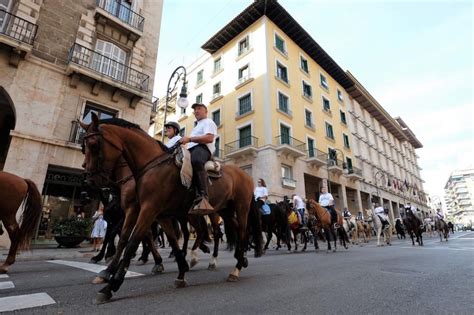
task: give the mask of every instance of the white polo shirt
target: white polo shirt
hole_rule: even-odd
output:
[[[293,204],[295,209],[304,209],[305,207],[305,205],[302,199],[302,198],[297,195],[293,197]]]
[[[213,141],[211,143],[207,143],[206,145],[211,153],[212,154],[214,154],[215,150],[215,140],[217,133],[217,127],[213,120],[208,118],[206,118],[198,121],[196,126],[195,126],[191,132],[190,137],[201,136],[208,134],[210,134],[214,135]],[[195,146],[199,144],[194,142],[189,142],[188,145],[188,149],[190,149]]]
[[[256,186],[254,193],[256,201],[259,198],[263,197],[268,196],[268,192],[267,188],[262,186],[258,186],[257,188]]]
[[[176,144],[182,137],[179,135],[175,135],[173,138],[169,139],[166,145],[169,149],[170,148]]]
[[[380,214],[385,214],[384,208],[381,206],[377,207],[374,209],[375,214],[379,215]]]
[[[324,193],[326,194],[321,194],[319,198],[319,203],[322,207],[326,207],[330,205],[332,200],[332,204],[334,201],[334,199],[331,193]]]

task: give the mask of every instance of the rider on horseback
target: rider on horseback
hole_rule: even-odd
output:
[[[189,212],[189,214],[193,214],[204,215],[212,213],[215,209],[209,204],[208,183],[208,179],[207,172],[204,167],[205,163],[211,159],[212,154],[215,150],[215,140],[217,133],[217,127],[213,120],[207,118],[208,111],[206,106],[204,104],[196,103],[192,105],[197,122],[189,137],[185,136],[180,141],[181,144],[188,144],[188,148],[191,154],[191,162],[193,169],[193,179],[196,195],[193,206]]]
[[[441,213],[441,209],[437,209],[437,218],[438,220],[444,222],[445,224],[444,217],[444,216],[442,212]]]
[[[180,129],[180,125],[178,123],[174,122],[167,122],[166,124],[165,122],[166,134],[167,138],[169,139],[166,145],[169,148],[173,147],[180,139],[181,141],[181,137],[179,134]]]
[[[302,227],[306,226],[305,217],[305,204],[300,196],[294,194],[292,195],[293,201],[293,207],[297,214],[299,218],[300,227]]]
[[[266,204],[266,202],[268,198],[268,190],[267,190],[265,181],[261,178],[259,178],[257,183],[257,187],[255,188],[254,195],[256,202],[260,201],[263,203],[260,210],[261,210],[262,215],[268,215],[272,212],[271,211],[270,207]]]
[[[386,225],[389,225],[388,218],[383,207],[376,203],[375,206],[374,213],[379,217],[382,224],[382,230],[384,230]]]
[[[413,215],[420,223],[420,227],[423,228],[423,221],[419,218],[416,207],[414,207],[409,201],[405,207],[405,211],[410,210]]]
[[[337,214],[335,209],[334,208],[334,199],[332,195],[332,194],[327,192],[327,188],[328,187],[325,186],[321,187],[321,193],[319,197],[319,204],[323,207],[327,209],[331,215],[331,222],[337,225]]]

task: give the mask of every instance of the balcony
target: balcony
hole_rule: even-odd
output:
[[[363,177],[362,172],[363,171],[359,169],[354,167],[349,167],[348,170],[347,174],[345,174],[346,177],[353,181],[361,180]]]
[[[257,155],[258,142],[258,138],[253,136],[242,138],[236,141],[225,144],[225,154],[226,158],[238,159],[241,158],[251,157],[255,158]]]
[[[0,43],[4,44],[13,48],[13,50],[10,55],[9,63],[14,66],[17,67],[21,57],[30,52],[37,32],[37,25],[8,12],[0,9]]]
[[[296,180],[295,180],[291,178],[282,177],[282,185],[283,187],[288,188],[295,189],[296,187]]]
[[[344,170],[344,163],[342,160],[336,159],[329,159],[328,162],[327,167],[329,172],[331,172],[335,174],[339,174],[339,175],[343,174]]]
[[[82,75],[95,82],[91,93],[95,95],[99,94],[101,83],[105,83],[117,89],[113,95],[112,100],[118,102],[119,91],[134,96],[130,105],[133,109],[141,98],[147,97],[148,86],[149,80],[149,76],[101,54],[76,43],[71,48],[69,52],[68,61],[67,74],[73,74],[71,81],[71,86],[77,86],[77,82],[79,78],[76,74]]]
[[[144,17],[131,10],[127,5],[115,0],[96,0],[97,9],[96,7],[95,17],[98,24],[106,25],[106,24],[110,25],[126,34],[131,41],[135,42],[143,35],[144,23]]]
[[[219,162],[222,163],[225,159],[225,154],[224,150],[218,149],[217,148],[213,155],[214,159]]]
[[[290,157],[297,158],[306,155],[306,144],[303,142],[287,135],[280,135],[275,138],[276,151],[280,154],[287,156],[285,157]]]
[[[310,165],[318,167],[323,166],[327,164],[328,154],[316,149],[312,149],[314,150],[308,150],[308,157],[305,161]]]

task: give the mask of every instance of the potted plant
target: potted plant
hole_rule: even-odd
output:
[[[57,241],[59,245],[58,247],[62,247],[61,246],[70,248],[78,246],[82,241],[87,238],[90,232],[91,224],[91,220],[89,219],[78,218],[72,217],[74,218],[63,219],[55,222],[52,228],[54,235],[55,240]]]

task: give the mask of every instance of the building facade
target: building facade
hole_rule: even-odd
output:
[[[347,207],[355,213],[372,208],[373,194],[382,197],[389,209],[398,208],[403,201],[395,194],[386,196],[390,191],[373,184],[373,167],[363,160],[373,160],[380,168],[384,167],[379,156],[369,154],[353,135],[355,128],[360,128],[350,112],[365,110],[363,106],[368,102],[377,102],[367,95],[357,97],[362,88],[352,75],[342,70],[337,64],[292,17],[276,0],[261,1],[255,1],[202,46],[206,53],[188,67],[188,86],[190,103],[201,102],[208,105],[209,115],[218,125],[218,135],[215,155],[227,163],[233,163],[245,170],[256,180],[261,177],[266,181],[271,200],[280,200],[286,195],[298,194],[303,197],[318,199],[320,187],[327,186],[335,198],[337,208]],[[410,140],[402,126],[382,110],[387,116],[388,124],[395,128],[399,138],[393,145],[414,155],[413,144],[405,144]],[[189,134],[194,124],[191,107],[177,112],[170,120],[177,120],[182,126],[182,133]],[[369,110],[367,119],[371,124],[364,125],[364,135],[369,126],[376,125],[380,130],[381,124],[372,118],[373,112]],[[393,174],[399,170],[399,179],[405,179],[402,170],[394,169]],[[410,170],[419,175],[418,168],[410,166]],[[421,180],[415,183],[422,194]],[[399,163],[405,163],[405,157],[400,154]],[[379,150],[386,150],[381,142]],[[417,207],[423,208],[422,202],[418,202]]]
[[[445,192],[445,200],[447,208],[447,215],[455,221],[453,222],[468,226],[472,226],[474,219],[474,169],[473,168],[455,171],[450,175],[444,188]]]
[[[120,117],[137,123],[146,130],[149,125],[152,106],[152,93],[163,4],[161,0],[90,0],[84,1],[0,0],[0,13],[0,169],[33,180],[43,194],[43,215],[37,231],[37,239],[51,238],[51,221],[74,215],[79,205],[83,156],[81,150],[82,130],[78,129],[77,119],[89,122],[93,111],[101,118]]]

